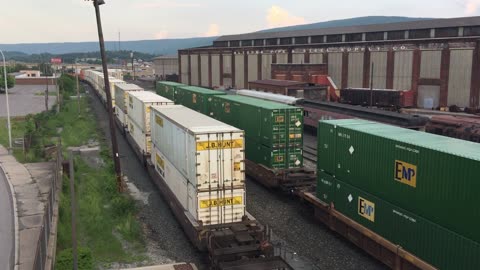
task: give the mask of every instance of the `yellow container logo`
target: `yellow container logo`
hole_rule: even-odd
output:
[[[164,169],[164,161],[157,153],[156,155],[156,160],[157,166],[161,168],[162,169]]]
[[[240,171],[241,167],[241,166],[240,162],[234,162],[234,171]]]
[[[415,188],[416,188],[416,186],[417,166],[409,163],[398,160],[395,160],[395,168],[394,177],[395,181],[402,182],[400,183],[406,184]]]
[[[155,117],[155,121],[158,125],[163,127],[163,119],[160,117],[156,115]]]
[[[218,149],[240,148],[244,147],[243,146],[243,140],[241,139],[237,139],[235,140],[214,141],[201,142],[197,142],[197,151],[213,150]]]
[[[243,200],[241,196],[234,196],[236,197],[221,198],[217,199],[205,200],[201,200],[200,203],[200,208],[205,208],[218,207],[232,205],[241,205]]]
[[[197,102],[197,96],[198,95],[194,94],[192,96],[192,103],[196,104]]]
[[[358,214],[363,217],[371,221],[371,222],[375,222],[375,204],[361,197],[358,197]]]

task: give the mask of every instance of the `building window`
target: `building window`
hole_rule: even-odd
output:
[[[270,38],[272,39],[267,39],[266,42],[267,45],[271,46],[278,45],[277,40],[276,38]]]
[[[384,40],[384,32],[373,32],[369,33],[366,33],[366,41],[371,41]]]
[[[362,41],[362,33],[355,33],[353,34],[347,34],[346,37],[346,42],[357,42]]]
[[[226,41],[214,41],[213,44],[214,47],[228,47],[228,42]]]
[[[464,36],[480,36],[480,26],[474,26],[470,27],[465,27],[464,30]]]
[[[264,46],[264,40],[262,39],[256,39],[258,40],[254,40],[254,46]]]
[[[240,47],[240,41],[230,41],[230,47]]]
[[[451,37],[457,37],[458,35],[458,28],[456,27],[451,27],[447,28],[441,28],[435,29],[435,36],[436,38]]]
[[[308,37],[295,37],[295,44],[308,44]]]
[[[312,36],[311,39],[311,43],[323,43],[324,41],[324,36]]]
[[[251,40],[243,40],[242,43],[242,47],[246,47],[253,46],[253,41]]]
[[[342,35],[340,34],[336,34],[338,35],[327,35],[327,42],[329,43],[333,43],[342,42]]]
[[[400,40],[405,39],[405,31],[390,31],[392,32],[388,32],[387,37],[388,40]]]
[[[281,38],[280,41],[280,45],[291,45],[292,43],[292,38]]]
[[[429,29],[420,29],[416,30],[410,30],[409,33],[409,39],[415,39],[430,38],[431,36],[430,37],[431,30]]]

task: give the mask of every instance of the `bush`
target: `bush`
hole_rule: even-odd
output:
[[[93,258],[91,250],[83,247],[79,247],[77,251],[78,257],[77,255],[78,261],[78,270],[90,270],[94,269]],[[73,269],[73,257],[72,248],[67,249],[63,250],[57,255],[57,259],[55,269],[64,270]]]

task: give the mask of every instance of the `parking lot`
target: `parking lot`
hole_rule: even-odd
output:
[[[45,98],[44,93],[47,85],[17,85],[9,90],[9,95],[10,115],[13,117],[20,116],[24,116],[29,114],[33,114],[41,112],[45,110]],[[50,109],[56,102],[56,87],[53,85],[49,85],[49,101],[48,103]],[[5,95],[3,92],[0,96],[0,117],[7,117],[6,104],[6,100]]]

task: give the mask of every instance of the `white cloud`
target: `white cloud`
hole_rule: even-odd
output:
[[[297,16],[290,14],[287,10],[275,5],[268,9],[266,18],[268,26],[268,27],[272,28],[273,27],[281,27],[301,24],[305,24],[306,20],[302,17]]]
[[[144,3],[140,3],[134,4],[134,7],[138,9],[143,9],[162,8],[189,8],[200,7],[200,3],[179,3],[175,1],[171,1],[165,0],[167,1],[148,2]]]
[[[465,14],[467,15],[471,15],[475,14],[478,10],[480,6],[480,0],[468,0],[465,4]]]
[[[208,31],[203,34],[204,37],[218,36],[219,35],[219,31],[220,29],[219,25],[214,23],[209,25]]]
[[[162,31],[155,33],[154,37],[156,38],[154,39],[163,39],[168,38],[168,36],[169,32],[165,30],[162,30]]]

